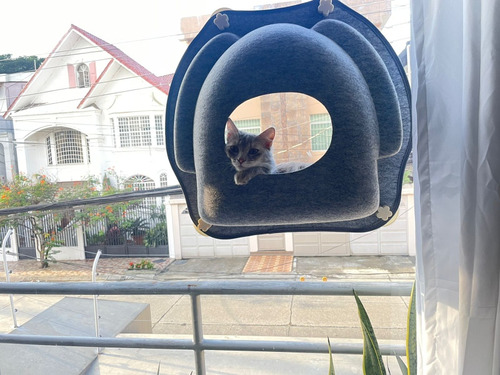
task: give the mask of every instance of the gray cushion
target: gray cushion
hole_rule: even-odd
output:
[[[171,86],[167,109],[166,130],[169,159],[184,189],[192,219],[196,223],[199,218],[213,225],[206,233],[219,238],[227,238],[260,233],[313,230],[354,231],[371,230],[386,223],[375,214],[380,206],[387,205],[394,213],[399,204],[401,181],[410,143],[409,89],[404,72],[387,42],[369,22],[340,3],[327,19],[317,12],[317,1],[270,11],[246,12],[227,11],[230,27],[224,31],[218,30],[210,20],[189,47],[178,68]],[[251,98],[275,92],[299,92],[315,98],[325,106],[331,116],[334,130],[331,146],[322,159],[305,170],[290,174],[257,176],[244,186],[235,185],[232,177],[234,173],[224,152],[224,129],[227,118],[238,105]]]

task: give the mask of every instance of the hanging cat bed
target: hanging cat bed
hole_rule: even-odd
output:
[[[231,238],[262,233],[294,231],[369,231],[386,224],[399,207],[404,169],[410,150],[411,125],[409,88],[405,73],[389,43],[369,21],[340,2],[313,1],[295,6],[265,11],[224,11],[213,16],[189,46],[178,67],[171,85],[166,112],[167,151],[171,165],[183,189],[192,221],[209,235],[218,238]],[[310,167],[294,173],[259,175],[245,185],[235,185],[233,178],[234,172],[224,150],[224,132],[227,118],[243,102],[261,95],[280,92],[295,92],[311,96],[323,104],[331,116],[333,127],[332,141],[324,156]]]

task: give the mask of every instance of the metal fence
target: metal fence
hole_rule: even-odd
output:
[[[226,281],[187,281],[147,282],[67,283],[63,284],[45,283],[0,283],[0,294],[70,295],[189,295],[191,302],[193,339],[166,339],[97,337],[0,334],[0,343],[39,345],[73,346],[103,348],[107,347],[126,348],[192,350],[195,355],[195,366],[197,375],[205,375],[207,371],[205,361],[205,351],[242,351],[265,352],[310,353],[329,353],[327,344],[291,341],[220,339],[205,339],[203,332],[201,295],[294,295],[323,296],[350,296],[355,289],[359,296],[410,296],[413,283],[403,282],[321,282],[303,283],[291,281],[262,281],[250,282]],[[339,354],[363,354],[363,342],[344,344],[332,342],[332,352]],[[405,355],[405,345],[380,345],[380,350],[383,355]]]
[[[60,220],[56,220],[54,214],[48,212],[40,221],[41,226],[43,227],[45,232],[49,232],[53,231],[56,239],[61,242],[61,246],[78,246],[76,228],[71,225],[62,228]],[[27,220],[16,228],[18,246],[22,248],[34,248],[35,246],[33,235],[32,226],[29,220]],[[2,233],[7,231],[7,227],[2,228]]]
[[[154,198],[148,198],[149,200],[144,200],[140,203],[127,208],[126,214],[114,221],[104,220],[84,224],[84,229],[86,245],[122,245],[128,243],[134,243],[138,245],[142,245],[143,239],[137,244],[137,238],[142,237],[149,238],[149,242],[153,242],[155,246],[160,246],[167,245],[165,208],[163,204],[151,204],[150,200]]]

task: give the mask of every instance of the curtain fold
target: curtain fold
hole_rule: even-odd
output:
[[[419,341],[419,372],[423,374],[500,374],[500,112],[500,0],[412,0],[412,79],[414,135],[414,158],[416,173],[417,274],[417,298]]]

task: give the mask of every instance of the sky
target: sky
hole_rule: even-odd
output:
[[[138,62],[157,75],[174,73],[178,63],[187,45],[180,41],[180,18],[185,17],[212,14],[216,9],[229,8],[236,10],[250,10],[256,5],[283,2],[287,0],[142,0],[133,2],[120,0],[26,0],[22,1],[10,0],[2,0],[2,20],[0,24],[0,54],[10,54],[14,56],[31,55],[46,57],[73,24],[118,47]],[[392,0],[392,15],[387,28],[388,37],[402,41],[394,46],[397,53],[404,47],[404,43],[409,39],[409,0]]]
[[[31,55],[46,57],[73,24],[116,46],[157,75],[173,73],[185,49],[185,43],[179,42],[180,26],[180,19],[184,17],[211,14],[216,10],[224,7],[239,10],[252,9],[253,5],[269,3],[269,0],[144,0],[134,2],[119,0],[86,0],[82,1],[68,0],[27,0],[23,1],[6,0],[2,2],[2,20],[0,24],[0,54],[10,54],[14,56]]]

